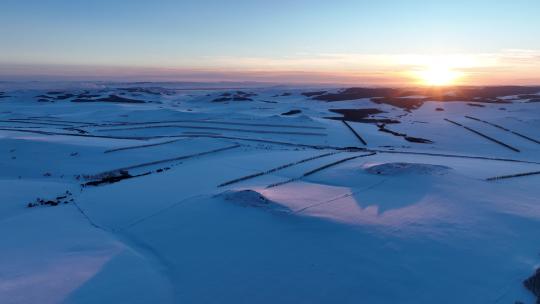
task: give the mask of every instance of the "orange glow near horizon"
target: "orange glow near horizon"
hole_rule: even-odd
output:
[[[466,70],[470,70],[481,66],[479,60],[471,56],[460,55],[446,56],[441,55],[437,56],[418,56],[410,58],[410,62],[405,61],[404,63],[414,65],[416,68],[409,73],[415,81],[415,83],[424,86],[449,86],[456,85],[463,82],[466,75],[463,71]]]
[[[540,85],[540,51],[522,50],[509,50],[496,53],[462,54],[303,54],[284,57],[207,57],[184,61],[159,61],[148,63],[139,62],[128,65],[89,64],[85,65],[39,64],[2,64],[0,59],[0,80],[46,80],[50,79],[75,80],[95,80],[170,81],[194,81],[198,82],[245,81],[278,83],[321,84],[360,86],[411,86],[440,87],[458,85]]]
[[[463,73],[441,65],[434,65],[422,70],[417,72],[417,75],[423,85],[432,86],[447,86],[456,84],[459,79],[463,77]]]

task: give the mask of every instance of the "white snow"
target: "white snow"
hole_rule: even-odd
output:
[[[519,102],[471,107],[465,102],[427,102],[411,112],[365,99],[327,103],[300,95],[311,89],[249,84],[124,84],[92,83],[2,84],[1,90],[10,97],[0,98],[0,303],[417,303],[534,303],[535,298],[521,283],[540,266],[540,174],[487,182],[492,177],[540,171],[540,144],[524,137],[540,140],[540,104]],[[341,121],[325,118],[340,116],[327,110],[334,109],[378,108],[386,112],[373,117],[396,119],[401,123],[385,125],[389,130],[434,141],[430,144],[407,141],[405,137],[379,131],[377,124],[348,122],[367,143],[365,147]],[[117,96],[147,101],[143,104],[92,102],[71,102],[75,97],[39,103],[37,95],[56,96],[54,90],[79,95]],[[250,101],[212,102],[223,94],[239,91],[253,94]],[[121,177],[120,170],[127,170],[131,177],[111,183],[90,185],[112,172]],[[518,149],[519,153],[443,119],[449,119]],[[525,136],[521,136],[465,116],[486,120]],[[40,200],[58,201],[58,205],[26,206]],[[288,116],[280,115],[296,108],[302,113]],[[124,88],[141,88],[130,92]]]

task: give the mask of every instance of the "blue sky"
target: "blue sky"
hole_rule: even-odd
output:
[[[322,54],[492,54],[507,50],[540,50],[540,0],[468,0],[440,1],[394,0],[363,1],[291,0],[258,1],[236,0],[222,1],[208,0],[160,1],[118,0],[88,0],[84,1],[52,0],[44,1],[2,0],[0,12],[0,65],[8,66],[19,65],[71,65],[131,67],[213,68],[233,67],[234,59],[257,58],[275,59],[312,57]],[[254,60],[250,68],[257,68],[258,61]]]

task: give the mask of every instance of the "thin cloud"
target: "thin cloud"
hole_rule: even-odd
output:
[[[141,80],[216,81],[228,80],[239,81],[257,81],[287,83],[332,83],[378,85],[405,85],[417,82],[415,73],[431,66],[441,65],[464,74],[459,83],[475,85],[508,83],[525,84],[540,84],[540,50],[517,50],[513,49],[492,53],[466,54],[368,54],[346,53],[326,53],[318,54],[300,53],[293,56],[273,57],[236,57],[228,56],[194,58],[188,66],[185,59],[178,61],[172,60],[151,66],[94,66],[49,64],[45,65],[28,65],[0,64],[0,74],[3,78],[30,75],[35,78],[44,77],[68,77],[97,79],[101,77],[108,79],[125,78]]]

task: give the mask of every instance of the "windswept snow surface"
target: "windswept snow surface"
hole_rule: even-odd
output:
[[[0,304],[31,303],[518,303],[533,303],[537,300],[522,284],[540,265],[540,174],[520,175],[540,171],[540,104],[500,95],[507,103],[487,103],[475,107],[464,101],[427,101],[413,110],[363,99],[333,102],[318,101],[305,94],[322,88],[258,87],[254,84],[96,83],[2,83],[0,110]],[[372,109],[365,122],[350,120],[346,126],[331,109]]]

